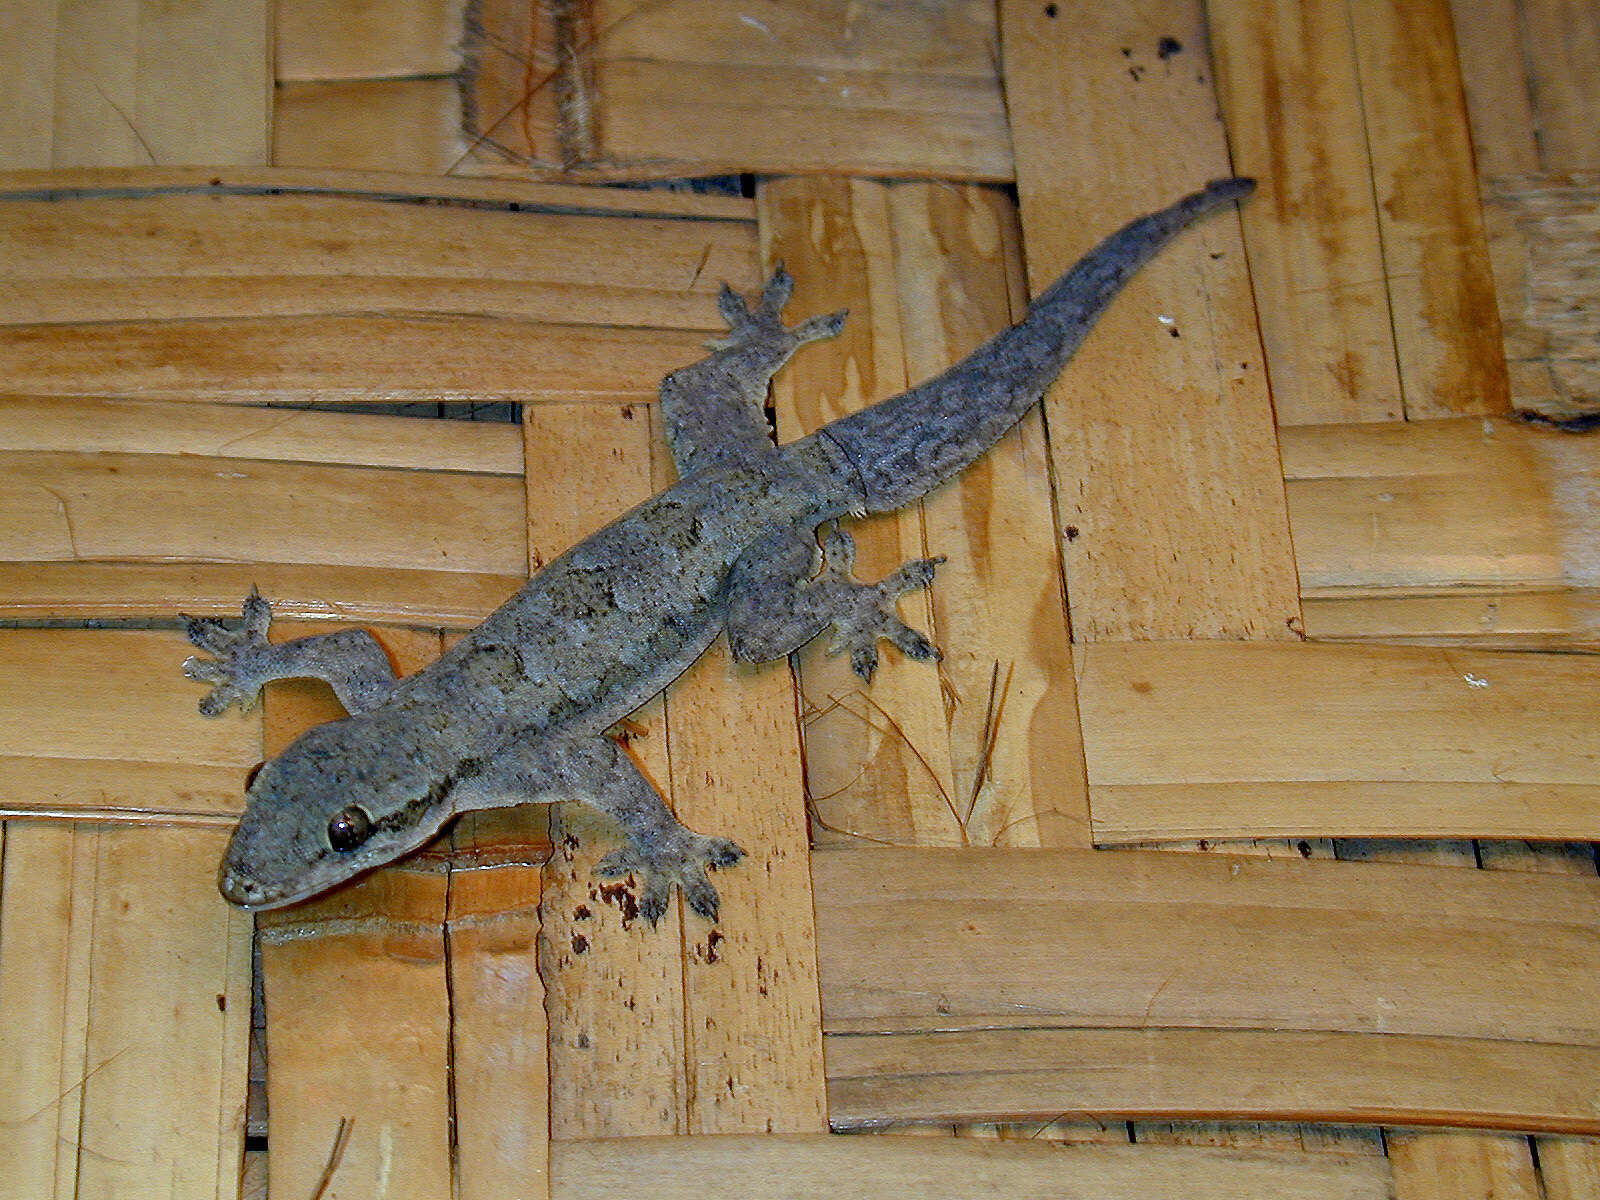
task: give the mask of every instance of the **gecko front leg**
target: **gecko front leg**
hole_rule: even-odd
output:
[[[706,868],[729,868],[741,859],[745,852],[729,839],[699,834],[681,825],[626,751],[604,736],[572,737],[534,735],[518,741],[488,763],[478,775],[457,785],[450,798],[456,811],[513,805],[527,802],[582,801],[611,816],[621,827],[628,842],[598,863],[594,871],[603,877],[638,876],[641,884],[639,910],[653,926],[666,911],[672,885],[677,884],[691,910],[711,921],[717,918],[720,897],[706,876]]]
[[[198,704],[202,714],[216,717],[236,702],[244,713],[254,706],[262,687],[270,681],[289,678],[316,678],[328,682],[347,711],[354,714],[376,707],[396,684],[396,677],[382,648],[368,632],[353,628],[272,645],[266,640],[271,618],[271,605],[254,587],[242,606],[243,625],[234,629],[217,619],[180,614],[189,642],[216,657],[191,656],[182,664],[186,676],[215,686]]]
[[[878,640],[888,640],[915,661],[938,661],[941,653],[924,634],[909,626],[894,612],[898,596],[928,585],[944,556],[910,561],[882,581],[869,585],[852,577],[855,546],[849,534],[830,522],[823,533],[821,572],[814,575],[817,555],[813,539],[797,530],[779,534],[752,548],[736,565],[730,578],[727,625],[733,656],[742,661],[770,661],[790,653],[831,625],[835,631],[828,653],[849,652],[853,670],[869,683],[879,663]]]

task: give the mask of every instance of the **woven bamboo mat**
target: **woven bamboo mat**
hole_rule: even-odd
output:
[[[1587,438],[1550,427],[1597,409],[1600,10],[1591,0],[949,3],[297,0],[276,5],[22,4],[0,62],[0,818],[0,1194],[333,1197],[950,1194],[1600,1199],[1600,784],[1595,783],[1600,484]],[[672,911],[655,931],[589,872],[614,835],[586,812],[507,811],[464,819],[424,853],[303,906],[248,921],[214,894],[214,867],[250,766],[338,708],[323,688],[280,685],[250,718],[201,719],[175,613],[230,614],[252,585],[275,600],[281,636],[363,623],[405,671],[424,665],[558,552],[671,480],[653,388],[716,332],[715,287],[750,289],[781,259],[798,279],[792,314],[851,309],[843,336],[807,349],[774,386],[773,420],[785,440],[937,372],[1019,313],[1027,295],[1120,222],[1230,169],[1262,181],[1249,205],[1186,235],[1131,285],[1042,408],[956,483],[856,532],[864,577],[929,552],[950,556],[932,590],[902,605],[947,651],[937,671],[889,655],[870,690],[817,648],[754,670],[716,650],[627,724],[628,746],[688,824],[732,835],[752,856],[722,877],[718,925]],[[739,174],[715,196],[583,185]],[[499,403],[520,422],[441,420],[453,407]],[[357,412],[373,401],[434,411],[425,417]]]

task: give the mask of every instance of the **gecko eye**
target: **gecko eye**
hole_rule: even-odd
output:
[[[347,852],[355,849],[367,840],[372,831],[372,823],[367,813],[359,805],[350,805],[330,819],[327,832],[330,844],[335,851]]]
[[[249,771],[245,781],[245,791],[248,791],[253,785],[257,777],[265,765],[265,761],[256,763]]]

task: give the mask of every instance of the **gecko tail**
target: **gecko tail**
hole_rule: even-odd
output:
[[[1175,236],[1204,215],[1247,197],[1255,188],[1254,179],[1235,177],[1215,180],[1164,209],[1134,220],[1102,241],[1034,300],[1022,320],[989,340],[966,359],[915,388],[827,425],[820,432],[840,448],[859,474],[869,512],[889,512],[921,496],[965,467],[1008,431],[1039,400],[1129,278]]]

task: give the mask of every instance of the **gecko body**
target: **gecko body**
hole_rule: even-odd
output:
[[[779,315],[793,285],[780,268],[753,307],[724,287],[719,306],[731,329],[708,357],[668,376],[661,386],[662,414],[681,479],[554,560],[434,664],[399,680],[371,635],[352,629],[274,645],[267,638],[271,607],[252,592],[239,625],[185,617],[188,639],[213,657],[188,659],[185,673],[214,685],[200,709],[213,716],[235,702],[246,709],[273,678],[314,677],[328,681],[351,715],[307,731],[250,779],[244,812],[218,871],[223,896],[249,909],[271,908],[308,898],[418,848],[460,811],[541,802],[585,800],[617,820],[626,842],[596,868],[602,875],[639,877],[639,911],[654,923],[664,911],[675,883],[693,910],[714,920],[719,899],[704,870],[736,864],[740,847],[681,826],[627,753],[604,732],[676,678],[725,630],[736,659],[761,662],[783,657],[829,627],[857,673],[870,682],[883,639],[914,659],[935,660],[936,647],[893,612],[897,596],[929,583],[939,559],[914,560],[880,583],[864,584],[851,576],[852,542],[836,523],[841,516],[897,509],[943,483],[994,443],[1041,397],[1126,278],[1196,217],[1248,194],[1250,182],[1223,179],[1110,235],[1034,301],[1024,318],[938,377],[781,447],[773,445],[761,406],[770,378],[801,345],[839,332],[842,312],[784,327]]]

